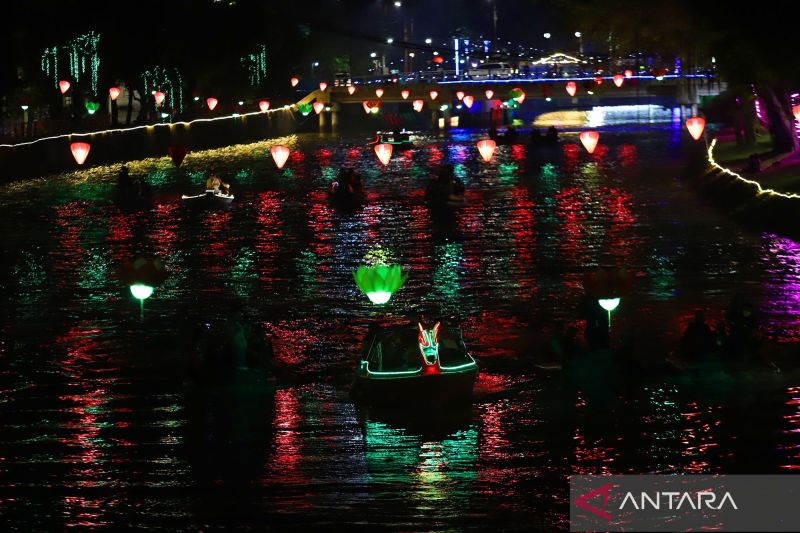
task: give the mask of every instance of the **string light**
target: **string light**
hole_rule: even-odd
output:
[[[266,44],[259,44],[255,52],[248,54],[242,58],[242,62],[248,71],[248,76],[251,87],[257,87],[261,85],[266,75]]]
[[[748,184],[756,186],[759,195],[764,194],[782,197],[788,199],[799,199],[800,195],[793,193],[783,193],[770,189],[764,189],[759,182],[745,178],[738,174],[728,169],[723,167],[716,162],[713,157],[713,151],[716,145],[717,139],[713,139],[708,148],[707,157],[709,164],[720,171],[737,179],[738,180]]]

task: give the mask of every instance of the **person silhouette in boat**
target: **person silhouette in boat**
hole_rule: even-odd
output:
[[[129,168],[124,164],[120,169],[117,179],[117,183],[120,190],[124,192],[130,191],[134,184],[130,176],[129,172]]]
[[[558,143],[558,131],[554,126],[550,126],[547,131],[545,138],[546,143],[550,145],[554,145]]]
[[[688,325],[683,335],[680,345],[680,353],[683,358],[688,361],[697,361],[707,357],[716,351],[716,345],[714,333],[705,321],[704,311],[698,310],[694,313],[694,318]]]

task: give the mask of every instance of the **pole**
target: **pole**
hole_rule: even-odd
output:
[[[140,320],[143,320],[143,308],[144,300],[142,299],[140,299]]]

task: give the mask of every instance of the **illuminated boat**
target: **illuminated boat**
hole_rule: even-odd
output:
[[[182,195],[182,200],[188,204],[206,206],[223,206],[230,205],[234,198],[234,195],[230,194],[226,194],[213,190],[207,190],[203,193],[198,195]]]
[[[407,131],[404,129],[400,131],[390,132],[378,131],[374,140],[368,143],[369,145],[384,144],[390,144],[398,148],[410,148],[414,146],[412,136],[416,132]]]
[[[352,394],[355,399],[377,404],[390,405],[405,405],[411,403],[421,403],[431,407],[471,401],[473,386],[477,377],[478,365],[465,347],[460,330],[449,330],[440,337],[441,324],[437,323],[432,329],[426,329],[419,323],[416,329],[406,328],[392,328],[384,330],[365,340],[364,353],[353,384]]]

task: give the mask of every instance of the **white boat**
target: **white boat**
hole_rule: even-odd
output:
[[[203,193],[198,195],[182,195],[182,200],[184,201],[206,205],[229,205],[233,200],[235,195],[227,194],[211,189],[213,190],[207,190]]]

